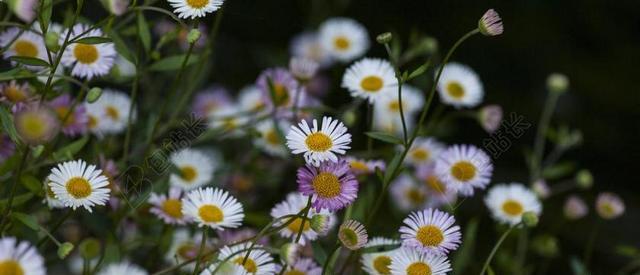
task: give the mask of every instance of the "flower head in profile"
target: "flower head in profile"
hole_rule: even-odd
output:
[[[450,262],[445,255],[430,253],[426,253],[420,250],[408,248],[409,247],[401,247],[397,252],[392,253],[390,270],[391,268],[391,274],[399,274],[416,275],[420,274],[443,275],[452,270]]]
[[[31,30],[22,31],[15,26],[0,34],[0,46],[4,47],[7,49],[2,53],[5,60],[13,56],[21,57],[36,58],[43,60],[48,60],[46,49],[43,38],[35,32]],[[41,70],[43,67],[33,66],[26,66],[27,69],[34,70]],[[12,61],[12,63],[15,67],[18,64]],[[24,2],[29,2],[32,0],[25,0]]]
[[[442,153],[436,162],[436,173],[441,181],[447,184],[448,188],[452,188],[460,194],[464,196],[472,196],[475,188],[484,189],[489,182],[493,171],[493,167],[490,157],[482,150],[472,145],[452,145]]]
[[[73,100],[69,94],[64,94],[49,102],[48,105],[55,111],[62,126],[62,132],[66,135],[71,136],[75,136],[86,132],[89,119],[86,111],[86,107],[82,104],[74,105]]]
[[[604,219],[614,219],[620,216],[624,213],[625,209],[624,201],[617,195],[613,193],[608,192],[604,192],[599,194],[596,200],[596,210],[600,217]]]
[[[293,154],[299,154],[303,153],[304,158],[307,163],[315,166],[319,166],[321,162],[325,161],[338,162],[338,158],[336,154],[344,155],[347,149],[350,149],[349,145],[351,142],[351,134],[347,133],[347,129],[341,122],[330,117],[323,117],[320,128],[316,119],[313,120],[313,127],[310,128],[306,120],[302,120],[298,125],[298,127],[292,126],[286,137],[287,141],[287,146],[291,149]]]
[[[461,242],[460,226],[454,225],[456,219],[451,215],[445,212],[430,208],[422,211],[413,212],[403,221],[404,225],[400,229],[403,246],[409,247],[420,250],[426,253],[447,254],[457,248]]]
[[[488,105],[481,108],[478,113],[478,121],[482,127],[486,132],[491,133],[495,132],[500,126],[502,122],[503,116],[503,111],[501,106],[497,105]]]
[[[315,61],[310,59],[298,57],[295,57],[290,60],[289,65],[289,70],[294,77],[301,83],[305,83],[311,80],[315,75],[320,65]]]
[[[121,275],[125,274],[130,275],[146,275],[149,273],[137,265],[126,262],[114,263],[110,264],[103,268],[97,275]]]
[[[56,198],[60,200],[65,206],[75,209],[80,206],[84,207],[87,211],[92,212],[92,207],[98,205],[104,205],[109,198],[110,194],[109,183],[106,177],[102,174],[102,170],[98,169],[95,165],[88,165],[84,160],[78,160],[74,161],[70,161],[58,164],[57,167],[53,168],[48,179],[48,183]]]
[[[172,187],[169,191],[167,195],[163,194],[151,193],[149,200],[149,202],[152,206],[150,212],[156,215],[166,223],[169,224],[185,224],[187,221],[182,211],[182,197],[183,193],[181,189],[176,187]]]
[[[490,36],[495,36],[503,34],[504,29],[503,25],[502,20],[497,12],[492,9],[490,9],[485,12],[481,18],[478,23],[478,28],[483,35]]]
[[[366,29],[361,24],[350,18],[330,18],[321,24],[319,28],[319,36],[320,42],[324,50],[326,50],[332,58],[341,62],[346,63],[360,57],[368,50],[370,45],[369,36]]]
[[[361,261],[363,268],[368,274],[379,275],[386,275],[391,274],[390,268],[391,264],[391,256],[397,249],[400,243],[399,241],[382,237],[372,237],[365,246],[366,250],[372,249],[374,252],[366,252],[362,254]]]
[[[184,216],[196,222],[199,227],[208,226],[214,229],[222,231],[226,228],[235,228],[240,226],[244,217],[243,206],[238,202],[236,198],[232,196],[227,192],[221,189],[208,187],[209,188],[199,188],[188,193],[182,200],[182,212]]]
[[[437,86],[441,101],[445,104],[460,108],[464,107],[469,108],[476,106],[482,102],[484,95],[484,90],[479,77],[470,67],[462,64],[452,62],[444,65],[440,79]]]
[[[203,17],[210,13],[214,12],[221,8],[224,2],[223,0],[167,0],[174,9],[174,13],[178,14],[178,18],[193,19],[200,17]]]
[[[351,250],[357,250],[365,246],[368,241],[368,235],[364,225],[359,222],[355,220],[348,220],[341,225],[338,232],[338,237],[343,246]]]
[[[280,235],[286,238],[290,238],[294,240],[297,236],[298,232],[302,233],[299,243],[303,245],[308,241],[312,241],[318,238],[318,233],[311,229],[311,216],[318,214],[329,215],[334,220],[336,219],[334,215],[325,209],[318,211],[312,208],[306,216],[305,215],[306,220],[299,217],[284,219],[274,225],[274,227],[278,227],[292,220],[288,225],[280,230]],[[305,208],[309,197],[296,192],[287,195],[285,200],[277,204],[272,208],[271,213],[272,218],[276,219],[288,215],[296,215]]]
[[[127,0],[101,0],[101,1],[104,6],[106,10],[114,15],[119,16],[123,14],[127,9],[131,1]]]
[[[97,44],[76,43],[69,44],[65,49],[61,60],[61,64],[71,69],[71,75],[91,80],[90,79],[108,74],[111,68],[114,64],[115,59],[117,55],[114,44],[110,42]],[[91,29],[91,26],[84,24],[76,24],[70,29],[65,31],[60,37],[62,44],[66,36],[67,32],[71,31],[70,40],[76,40],[87,37],[103,37],[104,35],[100,29]]]
[[[177,168],[179,173],[172,173],[169,178],[171,185],[179,187],[185,190],[191,190],[209,183],[213,177],[213,174],[218,165],[216,154],[208,154],[204,151],[186,148],[174,153],[170,156],[171,163]]]
[[[47,275],[44,258],[39,254],[38,250],[27,241],[20,241],[13,237],[4,237],[0,239],[0,274],[6,274],[11,275],[15,274],[20,275]]]
[[[343,76],[341,86],[349,91],[352,96],[367,99],[370,103],[374,103],[382,98],[387,97],[392,97],[397,89],[397,81],[395,77],[395,73],[393,68],[389,62],[385,60],[374,58],[365,58],[354,63],[348,68]]]
[[[297,175],[298,191],[306,196],[313,196],[313,201],[312,205],[319,211],[321,209],[327,209],[333,211],[341,209],[352,203],[357,197],[358,187],[358,183],[354,176],[351,172],[348,164],[345,160],[341,160],[335,163],[331,162],[322,162],[318,168],[312,165],[307,165],[298,169]]]
[[[18,18],[27,23],[31,22],[35,19],[36,15],[36,11],[39,3],[39,1],[35,0],[9,0],[8,3],[11,10]]]
[[[484,200],[494,219],[500,222],[512,225],[518,225],[522,220],[523,214],[527,212],[533,213],[536,215],[540,215],[542,211],[542,206],[535,193],[527,188],[523,185],[518,183],[512,183],[510,184],[499,184],[492,187],[488,192]]]
[[[346,160],[349,164],[351,171],[354,175],[364,175],[373,173],[378,169],[384,172],[386,165],[383,160],[368,160],[352,157],[348,156],[350,157],[346,157]]]
[[[563,210],[565,217],[572,220],[576,220],[581,218],[587,215],[589,211],[589,209],[584,200],[576,195],[572,195],[567,198],[564,205]]]

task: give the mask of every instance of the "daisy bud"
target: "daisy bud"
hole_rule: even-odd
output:
[[[542,236],[537,236],[533,239],[532,244],[532,248],[535,252],[541,256],[546,257],[556,257],[559,251],[557,239],[552,236],[548,235],[540,235]]]
[[[8,5],[13,13],[20,19],[25,22],[30,22],[34,20],[36,15],[36,8],[39,2],[40,1],[34,0],[9,0]]]
[[[59,33],[51,31],[49,32],[47,32],[45,36],[45,44],[47,48],[54,52],[56,52],[60,49],[59,40]]]
[[[298,244],[294,243],[286,243],[281,247],[280,252],[280,258],[285,261],[288,265],[293,265],[298,258],[299,258],[302,251],[302,246]]]
[[[319,67],[318,63],[310,59],[297,57],[295,57],[290,60],[289,69],[292,75],[299,81],[304,83],[311,80],[316,73]]]
[[[66,243],[61,244],[58,248],[57,254],[60,259],[64,259],[73,251],[74,247],[74,245],[73,244],[69,242],[64,242]]]
[[[533,183],[532,189],[536,194],[539,198],[544,199],[548,198],[550,195],[550,191],[549,187],[544,180],[538,180]]]
[[[42,144],[52,139],[58,133],[60,126],[56,113],[50,108],[44,105],[37,104],[33,104],[24,107],[16,112],[14,116],[14,123],[18,134],[25,143],[32,145]]]
[[[354,111],[350,110],[344,113],[342,119],[347,126],[353,126],[356,121],[357,117],[357,116]]]
[[[201,35],[201,33],[197,28],[193,28],[188,34],[187,37],[187,41],[189,44],[193,44],[193,43],[197,42]]]
[[[326,235],[328,232],[330,228],[330,217],[329,215],[319,214],[315,214],[317,215],[313,215],[310,222],[310,226],[313,231],[320,235]]]
[[[503,118],[503,111],[500,105],[487,105],[480,109],[478,116],[479,123],[480,123],[483,129],[489,133],[493,133],[499,128]]]
[[[392,33],[388,32],[384,32],[386,33],[379,34],[376,38],[377,42],[381,44],[385,44],[389,43],[392,39],[393,38]]]
[[[567,76],[563,74],[558,73],[554,73],[550,75],[549,75],[547,79],[547,87],[551,92],[558,93],[563,93],[567,91],[569,87],[569,80]]]
[[[592,187],[593,183],[593,177],[590,171],[586,169],[581,169],[583,170],[578,171],[575,176],[575,180],[579,188],[584,189],[589,189]]]
[[[579,197],[572,195],[565,202],[563,210],[565,217],[571,220],[576,220],[581,218],[588,214],[588,208],[585,202]]]
[[[129,6],[129,0],[101,0],[102,3],[107,11],[117,16],[121,15],[126,11],[128,6]]]
[[[485,13],[481,18],[478,23],[478,27],[481,33],[486,36],[495,36],[499,35],[503,33],[503,26],[502,21],[498,13],[492,9],[488,9]]]
[[[614,219],[622,215],[625,210],[625,206],[623,201],[618,195],[607,192],[599,194],[596,200],[596,210],[599,215],[604,219]]]
[[[79,251],[81,255],[84,259],[92,259],[98,257],[100,254],[101,249],[101,245],[99,241],[93,238],[89,238],[82,241],[79,246]]]
[[[368,239],[368,235],[366,230],[364,226],[360,222],[353,220],[348,220],[339,227],[338,237],[343,246],[351,250],[357,250],[363,247],[367,243]]]
[[[102,89],[98,87],[92,87],[87,94],[86,98],[87,102],[92,103],[96,102],[100,97],[102,94]]]
[[[421,41],[420,46],[424,52],[424,53],[429,54],[433,54],[437,52],[438,50],[439,45],[437,40],[433,37],[427,36]]]
[[[539,220],[538,216],[534,212],[528,211],[529,212],[525,212],[522,216],[522,221],[525,226],[530,227],[534,227],[538,224]]]

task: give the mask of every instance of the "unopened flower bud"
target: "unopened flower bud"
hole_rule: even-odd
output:
[[[193,43],[197,42],[201,35],[201,33],[197,28],[193,28],[188,34],[187,37],[187,41],[189,44],[193,44]]]
[[[48,49],[54,52],[56,52],[60,49],[59,40],[59,33],[51,31],[50,31],[46,33],[45,38],[45,44]]]
[[[541,256],[546,257],[554,257],[558,255],[559,249],[557,239],[552,236],[546,235],[540,235],[542,236],[537,236],[533,238],[532,244],[532,248],[535,252]]]
[[[547,87],[551,92],[558,93],[563,93],[567,91],[569,87],[569,80],[567,76],[563,74],[558,73],[554,73],[550,75],[549,75],[547,79]]]
[[[289,65],[289,69],[292,75],[300,82],[305,83],[312,79],[316,73],[319,67],[319,64],[313,60],[301,57],[295,57],[290,60]]]
[[[286,243],[281,247],[280,251],[280,255],[281,259],[285,261],[288,265],[293,265],[298,258],[299,258],[302,251],[302,246],[298,244],[294,243]]]
[[[572,195],[565,202],[563,209],[564,214],[566,218],[572,220],[576,220],[586,216],[589,210],[585,202],[578,196]]]
[[[538,216],[533,212],[529,211],[527,212],[525,212],[522,216],[522,221],[525,226],[530,227],[534,227],[538,224],[539,220]]]
[[[317,214],[312,216],[310,224],[311,229],[320,235],[324,235],[327,234],[330,228],[330,215]]]
[[[125,13],[129,4],[129,0],[101,0],[102,3],[107,11],[117,16],[121,15]]]
[[[97,257],[100,255],[101,245],[99,240],[93,238],[89,238],[82,241],[79,246],[79,250],[82,257],[86,259],[92,259]]]
[[[87,102],[92,103],[96,102],[100,97],[102,93],[102,89],[98,87],[92,87],[87,94],[86,98]]]
[[[478,27],[481,33],[486,36],[496,36],[502,34],[504,29],[502,21],[498,13],[492,9],[488,9],[485,13],[481,18],[478,23]]]
[[[593,176],[590,171],[586,169],[582,169],[577,172],[575,176],[575,180],[578,187],[582,189],[590,189],[593,185]]]
[[[393,38],[393,37],[392,33],[388,32],[384,32],[386,33],[379,34],[376,38],[377,42],[381,44],[386,44],[390,42]]]
[[[64,242],[66,243],[61,244],[58,248],[57,254],[60,259],[65,259],[73,250],[74,249],[74,245],[73,244],[69,242]]]

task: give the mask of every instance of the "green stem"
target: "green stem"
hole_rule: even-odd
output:
[[[485,261],[482,269],[480,273],[480,275],[484,275],[489,266],[492,259],[502,243],[506,238],[511,231],[515,228],[515,224],[514,226],[509,227],[502,235],[498,241],[494,246],[490,254],[486,260]]]
[[[58,220],[51,228],[52,229],[48,231],[51,233],[55,233],[62,224],[70,217],[74,210],[68,209],[65,215]],[[47,243],[48,239],[47,237],[42,237],[38,242],[36,246],[39,248],[43,248],[46,243]]]
[[[592,229],[587,243],[585,247],[583,259],[583,264],[584,262],[585,267],[589,267],[590,260],[593,253],[593,249],[597,235],[598,235],[601,223],[601,219],[597,218],[596,222],[593,229]]]
[[[17,169],[11,189],[6,208],[4,212],[0,221],[0,232],[4,233],[5,222],[8,222],[8,217],[11,211],[12,205],[17,187],[19,181],[27,159],[30,152],[30,147],[27,145],[25,145],[23,154],[19,165]]]
[[[125,135],[125,139],[123,147],[123,158],[124,166],[127,167],[127,161],[129,152],[129,148],[131,136],[132,122],[133,118],[134,106],[137,96],[138,90],[139,73],[136,69],[136,74],[134,78],[132,90],[131,103],[130,102],[129,112],[127,120],[127,130]]]
[[[337,258],[337,255],[341,248],[340,244],[337,244],[332,251],[327,257],[323,265],[322,274],[323,275],[328,274],[332,274],[330,270],[330,268],[331,270],[334,262],[335,262],[334,258]]]
[[[207,240],[207,236],[208,228],[206,225],[204,228],[203,226],[203,231],[202,238],[199,250],[195,267],[193,271],[192,275],[198,274],[198,271],[202,260],[202,256]]]
[[[533,184],[533,182],[540,178],[542,169],[541,164],[544,151],[545,147],[545,140],[552,115],[559,97],[559,93],[551,92],[547,97],[543,111],[541,115],[539,123],[537,128],[536,135],[534,143],[534,154],[530,166],[530,184]]]

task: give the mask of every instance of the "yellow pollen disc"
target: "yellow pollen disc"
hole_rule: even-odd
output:
[[[425,182],[428,187],[437,192],[442,194],[446,192],[447,189],[445,184],[441,181],[439,180],[437,176],[433,175],[432,175],[428,177],[427,178]]]
[[[388,108],[390,111],[395,112],[399,112],[400,108],[399,100],[398,102],[397,100],[389,103]],[[404,103],[403,105],[403,109],[405,107]]]
[[[291,223],[287,225],[287,228],[293,232],[298,232],[300,229],[302,225],[303,219],[299,218],[295,218]],[[305,221],[304,227],[302,229],[303,232],[308,231],[310,228],[310,221]]]
[[[179,219],[183,217],[182,210],[182,204],[180,200],[176,199],[168,199],[162,204],[162,208],[163,212],[173,218]]]
[[[23,133],[27,136],[32,139],[36,139],[42,137],[45,133],[47,127],[42,119],[38,115],[30,113],[28,113],[21,116],[17,124],[21,127],[18,127],[23,130]]]
[[[89,44],[78,43],[74,48],[73,52],[75,57],[78,61],[79,62],[85,64],[91,64],[95,62],[98,58],[99,54],[97,49],[95,45]]]
[[[88,197],[92,193],[92,189],[90,184],[86,179],[79,177],[74,177],[70,179],[69,179],[66,184],[66,189],[68,193],[72,196],[77,199],[80,199]]]
[[[378,273],[388,275],[386,274],[391,274],[390,269],[391,262],[391,258],[387,256],[384,255],[376,257],[373,261],[373,266],[374,268]]]
[[[470,180],[475,177],[476,171],[476,167],[471,163],[467,161],[460,161],[456,163],[451,167],[451,175],[458,180],[461,181],[465,182]]]
[[[452,97],[456,99],[460,99],[464,97],[465,93],[465,91],[462,85],[458,82],[452,81],[447,84],[446,89],[448,94]]]
[[[75,121],[75,119],[73,113],[69,113],[69,108],[67,107],[61,106],[63,107],[58,107],[54,109],[58,116],[60,120],[64,120],[63,125],[66,126],[73,124]],[[65,119],[66,116],[66,121]]]
[[[10,101],[14,103],[20,102],[25,100],[27,97],[25,93],[17,87],[9,86],[4,91],[4,96]]]
[[[362,80],[360,84],[363,90],[367,92],[373,92],[373,93],[377,92],[383,87],[384,83],[382,79],[378,76],[375,76],[371,75],[373,76],[368,76],[362,79]]]
[[[188,182],[195,180],[198,175],[198,173],[196,169],[192,166],[188,165],[186,165],[180,168],[180,175],[182,179]]]
[[[425,194],[424,194],[417,189],[415,188],[413,188],[408,190],[407,189],[406,194],[407,198],[415,205],[421,204],[425,202]]]
[[[333,142],[329,136],[323,133],[319,132],[316,132],[311,134],[306,138],[305,142],[307,146],[311,151],[318,152],[324,152],[328,150],[333,146]]]
[[[616,212],[616,210],[614,206],[610,203],[605,203],[601,205],[599,210],[603,215],[604,216],[610,216],[608,217],[614,216],[614,215]]]
[[[437,246],[441,244],[444,239],[443,233],[437,226],[430,225],[420,227],[415,238],[419,241],[425,246]]]
[[[0,261],[0,274],[3,275],[25,275],[24,271],[18,262],[14,260],[9,259],[9,260]]]
[[[350,163],[350,167],[354,170],[363,171],[369,171],[369,168],[366,163],[359,161],[353,161]]]
[[[94,129],[97,126],[98,122],[97,118],[95,116],[91,115],[89,115],[88,118],[88,126],[90,129]]]
[[[430,156],[430,152],[422,148],[419,148],[412,150],[411,154],[413,158],[420,161],[424,161],[428,160]]]
[[[406,271],[407,275],[431,275],[432,273],[430,266],[428,264],[421,262],[415,262],[413,263],[407,267]]]
[[[327,172],[320,172],[312,181],[312,185],[316,194],[322,198],[332,198],[340,194],[341,186],[339,180],[337,176],[331,173]]]
[[[281,140],[278,135],[276,131],[273,130],[269,130],[265,135],[265,139],[267,142],[268,143],[272,145],[277,145],[281,144]]]
[[[224,217],[224,215],[221,209],[214,205],[203,205],[198,209],[198,213],[201,219],[205,222],[212,222],[217,223],[222,221]]]
[[[24,40],[17,40],[14,44],[14,49],[16,53],[17,56],[26,57],[37,57],[38,53],[38,49],[35,44],[30,41]]]
[[[112,106],[107,106],[105,109],[106,115],[112,119],[113,120],[118,120],[120,116],[118,109]]]
[[[349,39],[343,36],[339,36],[335,38],[334,41],[335,48],[341,51],[342,51],[346,50],[350,48],[350,43]]]
[[[274,83],[273,88],[275,103],[277,106],[281,106],[285,105],[289,103],[290,99],[287,87],[279,83]]]
[[[245,263],[243,265],[244,255],[243,257],[239,257],[235,258],[234,262],[239,265],[243,266],[245,270],[249,273],[255,273],[257,270],[257,266],[255,262],[252,259],[248,258],[247,259]]]
[[[187,4],[192,8],[199,9],[205,7],[209,2],[209,0],[186,0]]]
[[[522,204],[517,201],[513,200],[508,200],[504,202],[502,206],[502,210],[507,214],[511,216],[518,216],[522,214],[524,209],[523,208]]]
[[[298,269],[294,269],[292,270],[287,271],[283,274],[286,275],[305,275],[306,273],[302,271],[296,270]]]

